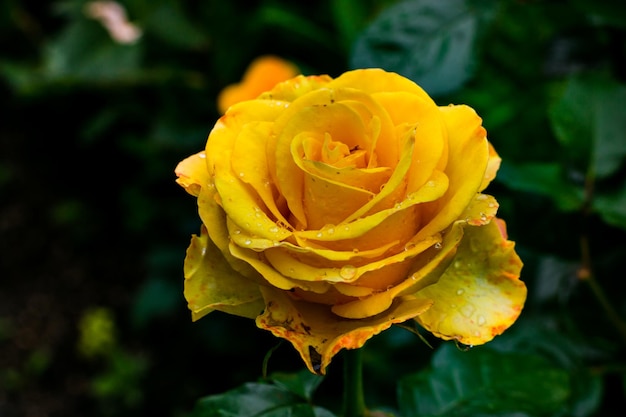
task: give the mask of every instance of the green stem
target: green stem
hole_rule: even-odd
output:
[[[343,417],[366,417],[366,411],[363,388],[362,367],[362,349],[344,350],[344,393],[343,404],[344,408]]]

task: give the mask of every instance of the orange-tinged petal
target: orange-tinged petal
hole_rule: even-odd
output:
[[[210,180],[206,162],[206,155],[204,151],[202,151],[187,158],[180,162],[175,169],[175,173],[178,177],[176,181],[181,186],[190,194],[197,197],[200,192],[200,188],[207,185]]]
[[[214,310],[218,310],[231,314],[252,318],[256,318],[265,306],[257,283],[251,281],[235,272],[209,238],[206,231],[203,227],[200,236],[193,235],[184,264],[184,294],[194,321]]]
[[[365,342],[373,336],[387,329],[393,324],[405,321],[418,315],[428,308],[430,304],[430,300],[420,300],[409,297],[398,299],[390,309],[381,315],[360,320],[338,319],[330,310],[328,306],[301,301],[296,301],[283,291],[267,287],[261,289],[266,302],[267,307],[263,314],[256,318],[257,327],[270,331],[276,336],[289,340],[299,353],[311,372],[324,375],[328,365],[333,357],[342,349],[354,349],[362,347]]]
[[[300,73],[299,69],[292,63],[276,56],[267,55],[269,56],[262,56],[254,60],[247,69],[241,82],[227,86],[220,93],[218,97],[218,109],[221,114],[224,114],[230,106],[239,102],[256,98],[262,93],[270,90],[278,83],[292,78],[296,76]]]
[[[465,235],[454,260],[437,283],[423,289],[414,295],[421,299],[433,301],[433,307],[415,319],[434,335],[447,340],[453,339],[467,345],[479,345],[487,342],[504,331],[517,319],[524,305],[527,291],[525,285],[519,278],[522,262],[514,250],[514,243],[505,239],[502,235],[497,222],[492,222],[484,226],[475,227],[471,226],[465,227]]]
[[[459,217],[471,200],[476,195],[483,180],[489,156],[488,144],[485,129],[481,126],[482,121],[471,107],[462,105],[458,106],[448,106],[440,108],[447,127],[449,144],[448,161],[445,171],[450,181],[450,186],[446,194],[434,203],[425,207],[423,211],[424,215],[430,216],[431,220],[420,230],[419,236],[426,236],[443,230]]]

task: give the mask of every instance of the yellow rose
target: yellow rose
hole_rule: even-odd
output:
[[[518,318],[526,298],[526,287],[519,277],[522,264],[506,234],[504,222],[495,217],[498,205],[492,196],[481,193],[495,176],[500,162],[475,111],[465,105],[439,107],[419,86],[404,77],[378,69],[349,71],[334,79],[327,76],[299,76],[281,83],[256,99],[234,104],[215,125],[208,138],[205,150],[182,161],[176,169],[177,182],[197,199],[202,226],[200,236],[193,236],[185,262],[185,293],[194,321],[214,310],[256,319],[256,325],[292,342],[311,371],[323,374],[332,357],[342,348],[355,349],[391,325],[413,319],[436,336],[470,345],[483,344],[509,327]]]

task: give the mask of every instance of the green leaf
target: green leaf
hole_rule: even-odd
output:
[[[517,415],[551,415],[566,406],[571,394],[571,382],[567,372],[538,355],[499,352],[483,347],[464,352],[456,348],[451,344],[444,344],[434,355],[430,367],[418,373],[405,377],[400,381],[398,393],[401,415],[405,417],[503,415],[510,413]]]
[[[299,396],[281,387],[263,383],[248,383],[222,394],[214,395],[200,399],[189,417],[334,417],[332,413],[325,409],[303,402]]]
[[[514,190],[522,191],[544,195],[552,199],[558,208],[563,211],[573,211],[578,209],[582,206],[584,199],[583,187],[574,184],[566,179],[562,166],[557,163],[528,163],[515,165],[504,161],[498,173],[497,180]]]
[[[322,381],[324,380],[324,377],[319,375],[313,374],[307,369],[304,369],[297,373],[274,373],[270,375],[270,379],[279,386],[281,386],[287,390],[309,401],[311,400],[314,392]]]
[[[600,215],[605,222],[611,225],[622,229],[626,229],[626,182],[619,190],[611,192],[597,192],[594,197],[592,203],[593,210]]]
[[[136,74],[140,66],[142,51],[141,43],[129,44],[119,44],[112,40],[101,25],[95,21],[79,18],[68,25],[63,32],[44,49],[44,75],[52,80],[63,80],[97,82],[108,81],[131,76]]]
[[[350,66],[354,68],[377,67],[396,72],[416,82],[432,95],[440,95],[452,92],[462,86],[473,74],[475,63],[477,45],[480,29],[487,24],[495,3],[486,3],[486,7],[467,0],[454,0],[443,2],[439,0],[408,0],[397,4],[383,11],[366,29],[357,40],[350,58]]]
[[[619,169],[626,158],[626,120],[623,116],[623,105],[626,100],[626,87],[610,79],[593,76],[573,76],[567,83],[563,93],[557,102],[552,105],[549,111],[550,122],[557,138],[566,149],[573,162],[584,172],[591,172],[595,177],[600,178],[608,177]]]

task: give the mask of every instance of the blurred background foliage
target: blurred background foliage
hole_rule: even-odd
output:
[[[182,263],[191,234],[199,230],[195,201],[174,183],[173,170],[179,160],[201,149],[217,117],[216,94],[239,78],[256,57],[270,53],[294,62],[305,74],[339,74],[350,68],[374,66],[396,71],[419,82],[440,104],[465,103],[477,109],[503,162],[500,174],[488,191],[496,196],[525,266],[521,275],[529,289],[529,299],[518,323],[492,343],[469,350],[424,335],[431,348],[408,330],[395,327],[368,342],[364,351],[367,405],[403,416],[621,416],[626,406],[626,272],[626,3],[621,0],[323,0],[315,2],[268,0],[183,2],[171,0],[129,0],[121,2],[139,38],[128,42],[113,36],[82,0],[45,2],[2,0],[0,7],[0,416],[211,416],[220,406],[234,415],[333,415],[341,411],[341,355],[335,360],[324,380],[307,374],[293,349],[254,327],[254,322],[218,313],[192,324],[182,294]]]

